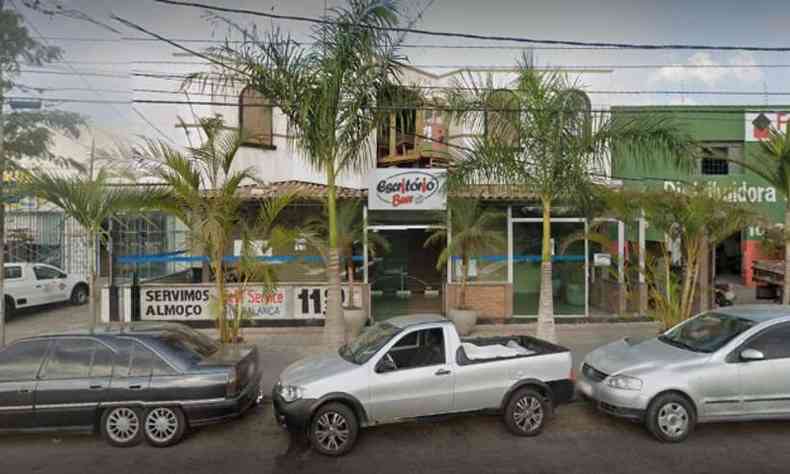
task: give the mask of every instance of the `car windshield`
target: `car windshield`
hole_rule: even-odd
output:
[[[388,342],[403,329],[385,322],[381,322],[370,327],[350,343],[340,348],[339,355],[348,361],[358,364],[362,364],[366,362]]]
[[[754,326],[754,321],[731,315],[714,312],[709,312],[696,317],[682,324],[675,327],[661,336],[659,336],[659,340],[670,345],[697,352],[709,353],[714,352],[722,347],[735,337]]]

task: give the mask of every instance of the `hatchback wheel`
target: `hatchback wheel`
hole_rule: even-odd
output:
[[[103,414],[101,420],[101,431],[103,436],[107,442],[114,446],[121,447],[128,447],[137,445],[142,441],[143,435],[141,409],[130,407],[118,407],[107,409]]]
[[[144,425],[144,434],[147,441],[150,445],[157,447],[165,447],[173,445],[179,442],[183,436],[186,428],[185,418],[181,410],[176,407],[156,407],[149,410],[145,416]]]
[[[550,406],[541,393],[533,389],[525,388],[512,395],[506,407],[504,415],[506,425],[511,432],[518,436],[536,436],[542,431],[550,411]]]
[[[330,403],[318,409],[313,418],[310,426],[309,439],[313,448],[322,454],[332,456],[341,456],[350,451],[356,440],[359,428],[357,419],[353,411],[345,405],[337,403]]]
[[[656,438],[665,442],[681,442],[687,438],[695,426],[696,418],[694,408],[686,398],[677,394],[670,393],[658,397],[652,401],[647,411],[646,420],[647,427]]]

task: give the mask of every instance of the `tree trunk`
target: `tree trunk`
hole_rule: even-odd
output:
[[[88,238],[90,240],[88,245],[89,259],[89,296],[89,310],[92,320],[92,325],[95,327],[99,325],[100,321],[96,303],[97,296],[96,285],[97,264],[96,253],[96,245],[97,235],[91,231]]]
[[[542,248],[541,281],[537,333],[538,338],[553,342],[557,342],[555,327],[553,301],[551,247],[551,201],[548,199],[543,199],[543,235]]]
[[[785,239],[785,263],[782,299],[782,304],[786,305],[790,304],[790,239],[788,239],[788,234],[790,231],[790,198],[788,198],[788,203],[785,210],[785,219],[783,232]]]
[[[4,347],[6,342],[5,326],[6,312],[4,285],[5,241],[5,204],[4,187],[6,163],[4,147],[4,130],[3,109],[4,99],[3,76],[3,69],[4,65],[0,61],[0,348]],[[3,7],[3,0],[0,0],[0,11]]]
[[[339,252],[337,244],[337,221],[336,194],[334,170],[330,168],[327,172],[327,201],[329,233],[329,246],[327,268],[329,286],[327,296],[327,305],[325,318],[324,339],[324,345],[329,349],[334,350],[345,343],[346,338],[345,331],[345,323],[343,317],[341,295],[340,269]]]
[[[224,247],[223,250],[218,252],[215,251],[214,260],[215,284],[218,313],[217,318],[217,326],[219,333],[221,342],[225,343],[229,342],[227,327],[227,314],[225,289],[224,272],[222,263],[224,251]]]
[[[349,286],[349,307],[356,307],[355,302],[355,288],[354,271],[353,256],[353,252],[354,251],[350,252],[349,260],[347,264],[347,270]]]
[[[699,296],[700,305],[699,306],[699,311],[704,312],[710,310],[711,296],[710,292],[711,284],[711,275],[710,268],[711,260],[710,256],[711,252],[707,239],[703,239],[700,245],[698,263],[699,269],[698,274]]]
[[[464,250],[464,254],[462,258],[461,281],[459,296],[459,309],[467,309],[467,298],[466,300],[467,292],[468,273],[469,263],[469,257]]]

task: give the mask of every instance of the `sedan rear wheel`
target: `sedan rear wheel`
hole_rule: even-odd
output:
[[[143,435],[141,410],[133,407],[117,407],[108,409],[103,413],[101,421],[101,431],[104,438],[112,445],[118,447],[129,447],[137,445],[142,441]]]
[[[185,419],[183,414],[179,408],[175,407],[156,407],[149,410],[145,416],[144,425],[144,434],[147,441],[150,445],[157,447],[166,447],[176,444],[182,438],[185,431]]]
[[[322,454],[332,456],[341,456],[350,451],[356,440],[359,428],[357,419],[353,411],[345,405],[337,403],[330,403],[323,406],[316,411],[310,426],[309,439],[313,448]]]
[[[650,405],[647,412],[647,427],[655,437],[664,442],[680,442],[685,440],[694,428],[696,421],[694,408],[686,398],[678,394],[670,393],[657,397]]]

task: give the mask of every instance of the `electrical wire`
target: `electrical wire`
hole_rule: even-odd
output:
[[[354,25],[374,30],[416,34],[427,36],[509,42],[550,45],[607,47],[621,49],[660,50],[706,50],[731,51],[790,52],[790,47],[733,46],[729,45],[660,44],[575,41],[547,39],[494,35],[486,35],[467,33],[434,31],[422,29],[397,27],[384,27],[372,25]],[[155,2],[175,6],[195,8],[226,13],[236,13],[262,17],[278,20],[284,20],[317,24],[339,25],[337,21],[325,19],[293,15],[284,15],[254,10],[224,7],[194,2],[189,2],[173,0],[154,0]]]

